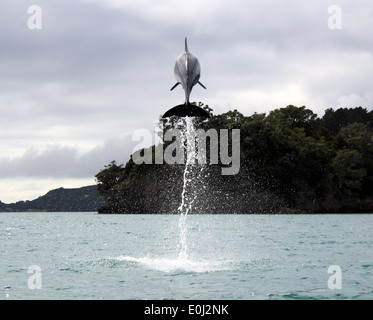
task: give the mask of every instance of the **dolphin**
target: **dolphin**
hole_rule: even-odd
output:
[[[171,91],[181,84],[185,93],[185,103],[174,107],[167,111],[162,117],[165,118],[172,116],[187,117],[185,116],[194,117],[204,117],[208,118],[210,117],[209,113],[205,110],[195,105],[191,104],[189,100],[192,89],[197,83],[205,89],[207,88],[199,81],[201,69],[200,64],[197,58],[189,52],[187,42],[187,37],[185,37],[185,51],[177,58],[174,69],[174,73],[177,83],[170,89]]]

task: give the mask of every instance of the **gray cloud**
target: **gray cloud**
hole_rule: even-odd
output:
[[[2,42],[0,53],[0,171],[1,177],[40,176],[81,178],[93,174],[112,159],[124,163],[132,150],[132,145],[121,138],[138,128],[151,129],[161,113],[184,100],[181,88],[170,92],[169,88],[174,84],[173,65],[176,58],[182,51],[184,35],[189,37],[189,49],[200,59],[202,70],[202,81],[208,89],[194,88],[192,100],[203,101],[219,113],[235,108],[246,114],[261,112],[291,104],[305,105],[322,115],[326,107],[353,107],[361,105],[371,110],[373,103],[373,91],[370,84],[373,71],[373,42],[371,38],[373,6],[370,0],[347,1],[341,0],[333,2],[342,8],[342,30],[328,30],[329,4],[322,0],[303,2],[293,0],[271,1],[233,0],[229,2],[212,0],[201,1],[189,0],[187,6],[175,1],[66,0],[62,1],[38,0],[43,14],[43,30],[31,30],[27,28],[27,7],[36,3],[30,0],[3,0],[0,5],[0,30]]]
[[[24,178],[53,178],[91,178],[112,161],[115,160],[119,163],[125,163],[128,159],[134,148],[139,142],[132,142],[131,136],[113,138],[105,141],[103,145],[97,146],[83,153],[78,147],[70,146],[65,146],[57,144],[48,145],[43,149],[31,148],[26,150],[22,156],[0,160],[0,177],[5,178],[17,177]]]

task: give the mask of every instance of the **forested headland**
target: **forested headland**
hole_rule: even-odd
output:
[[[198,213],[300,213],[357,212],[373,213],[373,112],[361,107],[351,108],[327,109],[321,118],[306,106],[299,107],[291,105],[276,109],[268,113],[256,113],[246,116],[236,110],[217,115],[207,106],[203,107],[212,115],[208,120],[196,119],[196,127],[204,129],[240,129],[240,171],[237,175],[225,176],[220,175],[219,165],[207,165],[202,177],[196,183],[199,191],[192,212]],[[118,164],[114,161],[103,168],[96,176],[98,192],[105,198],[105,205],[98,211],[102,213],[170,213],[176,212],[181,200],[183,165],[150,165],[146,164],[136,165],[131,157],[126,164]],[[164,130],[174,126],[177,118],[163,120]]]
[[[0,201],[0,212],[75,212],[92,212],[96,211],[105,204],[104,198],[97,195],[97,186],[95,185],[78,188],[72,188],[70,189],[62,188],[55,189],[50,191],[44,195],[33,200],[19,201],[15,203],[11,203],[7,204]]]

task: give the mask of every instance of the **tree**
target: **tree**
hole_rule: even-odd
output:
[[[363,158],[360,152],[356,150],[342,149],[344,150],[339,150],[336,156],[333,160],[331,164],[333,175],[333,180],[343,193],[350,196],[361,190],[364,180],[366,176],[366,169],[362,168],[362,164]]]
[[[344,141],[346,146],[350,149],[359,151],[360,153],[365,154],[373,151],[373,146],[371,138],[372,134],[366,130],[366,125],[362,123],[354,123],[342,128],[339,133],[338,136]]]
[[[289,105],[289,106],[271,111],[267,117],[268,124],[272,126],[276,129],[280,129],[281,130],[285,129],[304,128],[305,132],[309,135],[314,133],[314,123],[317,117],[317,115],[310,110],[304,106],[300,107],[297,107],[293,105]]]
[[[367,109],[360,107],[356,108],[340,108],[334,111],[332,108],[327,109],[324,115],[321,120],[322,125],[329,130],[332,135],[337,135],[342,128],[351,124],[356,123],[361,123],[367,125],[373,122],[373,112],[368,112]]]
[[[97,185],[97,189],[98,193],[108,198],[115,190],[118,185],[124,181],[127,177],[125,170],[122,164],[118,166],[114,160],[110,164],[105,166],[105,169],[102,170],[95,176]]]

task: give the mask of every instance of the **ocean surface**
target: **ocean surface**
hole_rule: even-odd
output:
[[[235,299],[373,299],[373,214],[258,215],[189,215],[182,225],[178,215],[99,215],[95,213],[0,213],[0,299]]]

